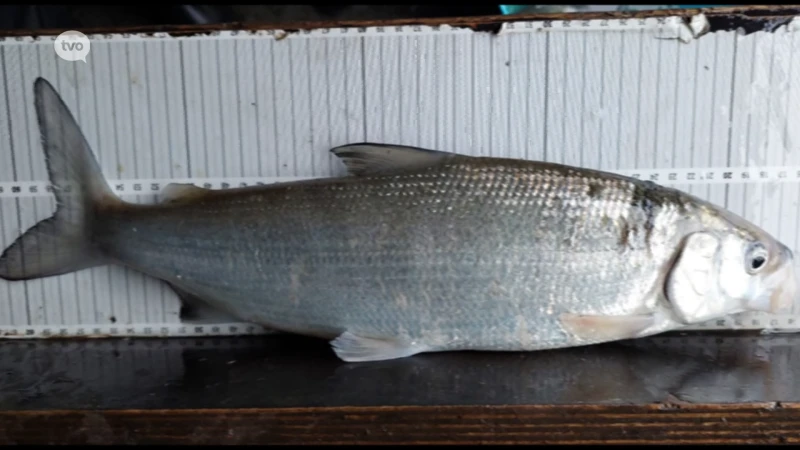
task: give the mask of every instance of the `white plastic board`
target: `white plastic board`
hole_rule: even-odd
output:
[[[343,174],[343,166],[327,152],[333,146],[365,140],[421,146],[464,153],[546,160],[634,175],[682,188],[724,206],[764,227],[800,254],[798,222],[800,177],[800,39],[792,26],[742,36],[733,31],[702,34],[702,18],[687,26],[678,18],[507,23],[500,35],[448,27],[405,27],[330,29],[288,34],[281,32],[225,32],[202,36],[92,35],[87,63],[61,60],[55,54],[53,37],[0,39],[0,234],[0,247],[5,248],[25,230],[54,211],[33,108],[32,81],[41,75],[53,83],[76,116],[114,189],[129,200],[150,201],[167,182],[181,180],[218,187]],[[0,282],[0,335],[10,338],[61,335],[213,335],[261,333],[262,328],[248,324],[189,325],[179,323],[177,298],[163,283],[118,267],[103,267],[49,279],[14,283]],[[800,316],[749,315],[709,323],[700,328],[796,329]]]

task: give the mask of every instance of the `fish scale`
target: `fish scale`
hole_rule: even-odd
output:
[[[574,346],[645,336],[746,311],[776,312],[790,307],[796,290],[791,251],[763,230],[733,214],[680,191],[614,174],[543,162],[469,156],[406,146],[367,143],[349,144],[330,150],[348,167],[348,176],[215,191],[178,183],[167,186],[161,203],[150,205],[126,203],[113,194],[73,116],[50,84],[41,78],[34,83],[35,103],[48,169],[58,205],[55,214],[28,230],[0,256],[0,277],[14,281],[56,276],[104,264],[120,264],[168,283],[181,298],[183,319],[202,320],[204,316],[251,322],[276,330],[330,339],[333,351],[344,361],[375,361],[448,350],[535,350]]]
[[[228,311],[275,327],[314,332],[332,339],[345,330],[371,336],[397,336],[402,328],[412,340],[424,340],[435,319],[452,317],[452,325],[439,320],[437,334],[468,335],[487,326],[507,329],[523,313],[525,330],[551,329],[541,345],[568,344],[570,337],[559,328],[548,325],[562,312],[594,314],[627,314],[642,306],[638,299],[652,288],[658,268],[667,261],[649,258],[643,234],[634,232],[623,249],[620,240],[622,221],[642,214],[631,203],[634,182],[609,183],[605,178],[551,171],[535,172],[537,163],[525,162],[499,170],[493,170],[497,160],[466,159],[438,168],[424,169],[419,177],[403,174],[307,183],[291,183],[266,190],[220,191],[181,206],[136,206],[106,216],[98,238],[107,253],[131,267],[203,295]],[[490,348],[513,347],[502,334],[472,344]],[[303,265],[303,273],[293,285],[290,267],[295,264]],[[488,191],[487,178],[496,186],[506,186],[502,191]],[[309,330],[312,324],[326,324],[325,330]],[[524,198],[511,206],[499,200]],[[234,227],[218,217],[236,218]],[[180,266],[183,277],[177,280],[174,270]],[[164,252],[155,262],[149,254]],[[378,315],[389,318],[382,327]],[[548,200],[559,203],[554,207],[546,207]],[[446,346],[445,342],[430,342],[434,346]]]

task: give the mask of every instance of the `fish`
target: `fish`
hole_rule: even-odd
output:
[[[679,190],[619,174],[549,162],[470,155],[391,143],[355,142],[329,148],[347,170],[343,175],[217,190],[176,182],[164,187],[160,201],[150,204],[125,202],[113,192],[76,120],[50,83],[39,77],[34,83],[35,108],[50,180],[57,205],[53,215],[27,230],[0,255],[0,277],[11,282],[57,276],[104,265],[120,265],[166,283],[179,296],[183,318],[213,315],[261,325],[268,330],[325,339],[339,360],[350,362],[381,361],[447,351],[523,352],[575,347],[649,336],[748,311],[779,313],[792,309],[797,287],[791,250],[763,229],[723,208]]]

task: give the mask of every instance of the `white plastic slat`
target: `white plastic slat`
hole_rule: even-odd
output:
[[[774,233],[800,255],[799,209],[800,157],[792,149],[800,140],[800,98],[798,36],[783,29],[740,36],[735,31],[715,32],[683,43],[675,38],[686,35],[680,20],[668,19],[526,22],[507,25],[499,35],[447,27],[388,27],[318,30],[287,35],[277,31],[174,38],[163,36],[93,36],[87,63],[58,60],[50,38],[0,39],[0,146],[8,151],[0,152],[0,247],[4,247],[54,210],[33,107],[32,80],[43,75],[55,85],[81,125],[113,189],[130,201],[151,202],[168,182],[191,182],[216,188],[343,174],[342,164],[327,151],[334,146],[367,140],[427,147],[472,154],[547,160],[618,172],[679,187],[739,213]],[[189,325],[178,323],[178,302],[173,292],[157,281],[120,267],[102,267],[48,279],[0,285],[0,334],[33,337],[55,334],[168,335],[216,335],[260,333],[264,330],[249,324]],[[793,328],[800,318],[753,315],[716,321],[699,327]]]

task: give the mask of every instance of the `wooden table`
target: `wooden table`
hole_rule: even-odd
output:
[[[675,334],[603,346],[523,354],[462,352],[423,355],[389,362],[350,364],[338,361],[324,342],[299,337],[279,336],[253,338],[50,341],[19,341],[0,343],[0,444],[47,443],[93,444],[212,443],[463,443],[800,443],[800,390],[793,376],[800,368],[800,336],[712,335]]]

